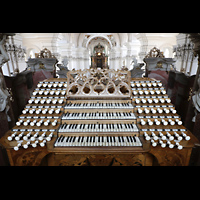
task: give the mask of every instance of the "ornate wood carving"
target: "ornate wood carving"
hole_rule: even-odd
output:
[[[116,71],[112,69],[101,69],[97,68],[99,69],[86,69],[82,71],[80,70],[76,70],[70,71],[67,73],[68,81],[67,79],[68,86],[67,91],[67,95],[69,98],[73,98],[74,96],[78,97],[87,98],[88,96],[93,97],[101,96],[102,97],[108,97],[108,96],[116,98],[125,98],[129,97],[129,99],[131,94],[130,81],[130,72],[126,71],[122,71],[120,70]]]
[[[42,160],[49,152],[47,150],[40,147],[38,148],[25,150],[23,149],[17,152],[12,149],[7,149],[7,153],[10,161],[10,164],[14,166],[37,166],[41,164]]]
[[[142,166],[146,165],[146,158],[149,155],[140,153],[138,154],[88,154],[90,155],[82,154],[56,154],[52,155],[52,165],[67,166]]]
[[[150,153],[155,156],[156,159],[158,163],[158,165],[163,166],[187,166],[189,163],[190,156],[186,156],[191,154],[192,149],[190,148],[191,149],[185,148],[181,150],[181,151],[177,149],[163,149],[160,147],[156,147],[158,148],[151,148],[151,149]]]
[[[163,52],[162,52],[157,48],[155,47],[151,49],[149,53],[144,57],[146,58],[153,57],[157,57],[164,58]]]

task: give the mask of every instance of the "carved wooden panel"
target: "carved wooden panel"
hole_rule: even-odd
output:
[[[128,71],[124,71],[120,70],[116,71],[112,69],[101,69],[97,68],[99,69],[91,69],[77,70],[69,71],[67,74],[68,79],[67,82],[67,96],[70,97],[81,97],[85,98],[90,97],[115,97],[126,98],[131,96],[130,79],[130,72]]]
[[[181,150],[175,149],[162,149],[161,147],[151,148],[150,153],[144,153],[122,154],[76,154],[56,153],[50,152],[45,149],[39,148],[23,150],[17,151],[17,152],[11,149],[7,149],[9,159],[12,166],[36,166],[41,165],[45,159],[45,165],[52,166],[150,166],[155,164],[162,166],[186,166],[189,164],[190,156],[192,148],[185,148]]]
[[[28,150],[23,149],[19,151],[15,151],[12,149],[7,149],[7,153],[9,158],[10,164],[10,165],[15,166],[39,166],[41,163],[43,158],[49,153],[46,149],[47,148],[43,149],[40,147],[33,149],[26,149]]]
[[[50,158],[49,159],[49,165],[64,166],[145,166],[148,159],[148,164],[153,162],[151,161],[152,157],[149,157],[148,153],[146,154],[141,153],[137,154],[87,154],[51,154]]]
[[[158,165],[163,166],[187,166],[189,164],[190,156],[192,149],[193,148],[185,148],[180,151],[181,150],[175,149],[164,149],[160,147],[155,147],[157,148],[151,148],[151,149],[150,153],[154,155],[157,161]]]

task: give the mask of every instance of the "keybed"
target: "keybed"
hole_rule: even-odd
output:
[[[67,110],[68,109],[131,109],[129,108],[133,109],[133,105],[132,105],[131,101],[118,101],[120,100],[112,101],[105,101],[107,100],[101,101],[90,101],[92,100],[84,102],[78,101],[71,101],[67,102],[64,108]]]
[[[96,99],[92,100],[91,99],[87,100],[68,100],[64,108],[64,113],[62,117],[62,124],[58,130],[58,137],[69,138],[75,137],[80,139],[80,137],[91,138],[97,138],[106,137],[110,138],[123,136],[128,137],[139,137],[139,130],[136,124],[136,117],[134,113],[133,106],[131,99],[127,100],[115,100],[111,99],[107,100]],[[56,148],[63,145],[55,143],[54,146]],[[80,142],[79,146],[84,146],[84,144]],[[107,145],[96,145],[99,147]],[[68,148],[74,145],[67,145]],[[134,145],[141,147],[138,142],[138,145]],[[91,145],[94,147],[95,145]]]
[[[62,136],[58,137],[54,144],[55,147],[73,147],[77,146],[86,147],[103,147],[116,146],[120,147],[131,146],[133,147],[138,146],[142,146],[142,144],[139,138],[140,137],[132,136],[66,136],[60,135]]]
[[[65,113],[64,113],[62,117],[62,121],[64,122],[64,120],[99,120],[108,119],[112,120],[112,119],[116,120],[123,119],[128,119],[132,120],[137,118],[133,112],[134,111],[126,111],[122,112],[121,110],[116,112],[106,111],[101,112],[99,111],[96,112],[92,111],[85,111],[79,112],[77,111],[73,112],[69,110]]]
[[[78,122],[80,121],[69,123],[71,122],[64,123],[59,127],[58,132],[59,136],[61,134],[66,136],[69,133],[77,133],[81,135],[87,133],[104,133],[109,135],[111,133],[128,133],[138,135],[138,131],[139,131],[135,123],[133,122],[123,122],[109,121],[105,120],[100,122],[92,122],[89,120],[84,123]]]

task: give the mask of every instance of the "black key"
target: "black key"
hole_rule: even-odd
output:
[[[60,142],[61,138],[62,140],[63,135],[62,135],[58,138],[58,142]]]
[[[70,137],[68,137],[66,141],[67,143],[69,141]]]
[[[75,142],[76,137],[74,136],[72,140],[72,142]]]
[[[131,142],[134,142],[131,136],[129,138]]]
[[[60,142],[64,142],[63,141],[65,137],[61,137],[63,138],[60,140]]]
[[[69,137],[69,141],[71,144],[71,140],[72,142],[73,137]]]

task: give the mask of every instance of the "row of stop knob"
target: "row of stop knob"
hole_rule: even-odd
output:
[[[35,95],[65,95],[66,93],[66,91],[64,90],[36,90],[32,93],[35,97]]]
[[[147,103],[151,104],[152,103],[169,103],[172,101],[168,98],[140,98],[142,99],[138,98],[134,100],[136,101],[135,102],[136,104],[143,103],[143,104]]]
[[[52,88],[55,87],[53,88],[60,87],[67,87],[67,83],[38,83],[37,86],[38,88],[45,87],[43,88],[49,87],[47,88]]]
[[[142,126],[147,124],[151,126],[155,124],[156,125],[164,124],[162,125],[167,126],[169,123],[169,125],[173,125],[177,124],[178,125],[182,125],[182,121],[178,119],[173,119],[175,120],[169,119],[159,119],[161,120],[156,119],[152,120],[154,119],[149,119],[145,120],[141,119],[140,122],[140,123]]]
[[[147,113],[145,114],[151,113],[155,114],[156,113],[160,113],[160,114],[164,112],[165,113],[167,114],[171,112],[171,113],[175,114],[176,112],[177,111],[173,108],[161,108],[163,109],[159,108],[157,108],[153,107],[155,108],[151,108],[147,109],[149,108],[143,108],[145,109],[138,108],[137,112],[140,114],[143,113]]]
[[[29,114],[27,113],[31,114],[35,114],[33,113],[38,114],[48,114],[46,113],[50,114],[54,114],[52,113],[58,114],[62,111],[61,110],[60,108],[56,109],[51,108],[53,109],[46,109],[48,108],[43,109],[39,108],[39,109],[32,108],[30,109],[26,108],[21,112],[24,114]]]
[[[48,104],[52,103],[53,104],[58,104],[56,103],[61,104],[63,104],[64,100],[65,99],[58,99],[44,98],[43,99],[39,98],[31,98],[28,102],[29,104],[33,104],[33,103],[37,104],[41,103],[39,104]]]
[[[137,88],[142,87],[157,87],[155,86],[161,87],[162,85],[162,83],[160,82],[155,82],[151,83],[131,83],[131,87],[139,87]]]
[[[158,94],[156,95],[163,94],[163,95],[167,93],[166,92],[165,90],[135,90],[131,93],[133,93],[133,95],[138,95],[136,94],[143,95],[143,94],[147,95],[152,94],[150,95]]]
[[[24,126],[28,126],[28,125],[32,126],[36,126],[35,125],[39,127],[43,125],[42,124],[45,126],[49,126],[51,124],[52,126],[56,126],[58,122],[56,118],[54,121],[50,121],[49,119],[45,121],[44,120],[44,119],[39,120],[39,121],[36,119],[32,121],[28,119],[25,121],[22,119],[20,119],[17,123],[16,121],[16,125],[19,126],[23,124]]]

